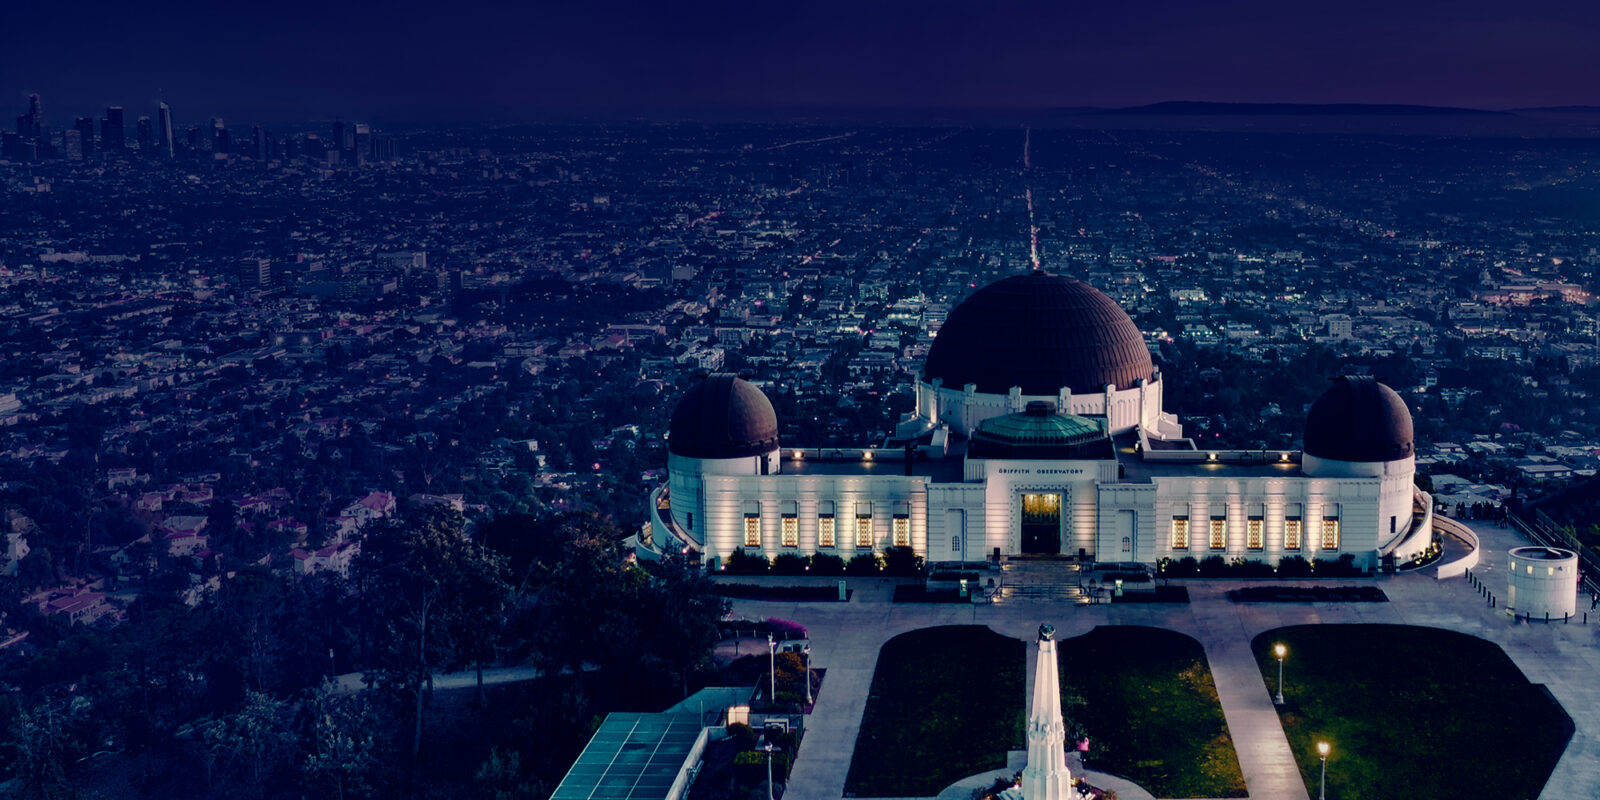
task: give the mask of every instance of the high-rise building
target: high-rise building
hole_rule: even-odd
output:
[[[152,157],[155,147],[154,126],[150,116],[140,116],[136,122],[137,138],[141,156],[147,158]]]
[[[228,135],[225,123],[222,118],[213,117],[210,122],[210,148],[213,153],[228,153]]]
[[[355,123],[353,134],[353,149],[355,164],[361,165],[372,158],[372,137],[370,125],[366,123]]]
[[[120,106],[111,106],[106,109],[106,115],[101,121],[101,132],[100,141],[102,150],[111,155],[121,154],[125,148],[125,128],[124,109]]]
[[[250,154],[252,158],[258,161],[264,161],[269,160],[269,154],[268,137],[261,125],[257,124],[252,127],[252,134]]]
[[[19,137],[37,142],[42,140],[44,125],[44,120],[40,95],[35,93],[29,95],[28,111],[16,119],[16,132]]]
[[[68,160],[77,161],[83,160],[84,154],[82,143],[82,137],[79,131],[75,129],[63,131],[63,143],[64,155]]]
[[[187,150],[191,156],[196,156],[204,150],[202,135],[200,129],[194,126],[190,126],[186,131]]]
[[[259,290],[270,288],[272,280],[271,261],[265,258],[244,258],[240,264],[240,279],[243,286],[250,289]]]
[[[158,103],[157,132],[158,138],[157,142],[158,154],[163,157],[170,158],[174,156],[174,143],[171,110],[170,106],[163,101]]]
[[[95,132],[95,120],[90,117],[78,117],[75,122],[75,130],[79,133],[82,156],[85,160],[92,159],[97,151]]]

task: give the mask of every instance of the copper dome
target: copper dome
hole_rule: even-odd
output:
[[[1026,395],[1054,395],[1064,386],[1076,393],[1099,393],[1109,384],[1124,390],[1153,375],[1152,359],[1137,327],[1116,301],[1082,281],[1038,271],[1001,280],[983,288],[958,305],[949,315],[930,348],[923,373],[923,380],[943,379],[944,387],[959,389],[972,382],[982,393],[1005,394],[1015,385]]]
[[[755,386],[733,374],[717,372],[690,389],[679,402],[671,417],[668,443],[670,452],[684,457],[710,459],[751,457],[770,452],[778,448],[778,427],[775,412],[768,398]]]
[[[1304,438],[1304,454],[1324,459],[1349,462],[1383,462],[1399,460],[1414,455],[1412,417],[1403,399],[1391,389],[1370,376],[1334,378],[1332,386],[1313,403],[1308,413]]]

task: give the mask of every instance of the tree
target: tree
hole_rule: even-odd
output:
[[[432,508],[401,521],[385,520],[368,527],[353,567],[361,603],[376,629],[371,644],[369,675],[381,689],[409,696],[415,705],[411,757],[414,762],[421,749],[423,709],[435,668],[459,656],[474,641],[472,629],[485,623],[490,609],[497,619],[508,590],[503,562],[467,538],[460,514]]]
[[[642,618],[640,626],[640,643],[646,656],[660,665],[661,671],[678,682],[685,697],[689,694],[688,681],[694,672],[709,665],[711,651],[721,637],[718,623],[730,610],[732,602],[716,593],[714,583],[701,571],[691,566],[682,558],[670,556],[646,568],[652,580],[645,586],[647,594],[636,607]]]
[[[13,720],[9,730],[14,760],[12,768],[20,784],[20,796],[29,800],[63,800],[77,796],[66,771],[73,760],[70,738],[67,734],[63,710],[46,701],[35,708],[19,712]]]
[[[301,767],[302,775],[314,788],[329,789],[334,800],[356,800],[376,795],[381,759],[380,747],[375,732],[380,729],[380,722],[365,695],[340,696],[325,688],[318,692],[312,702],[314,718],[308,742],[310,751]]]
[[[259,798],[266,794],[265,782],[283,773],[280,766],[288,757],[297,739],[284,725],[282,704],[265,694],[252,691],[247,693],[243,704],[235,712],[213,720],[202,728],[201,733],[208,781],[215,788],[219,779],[235,789],[231,794]]]

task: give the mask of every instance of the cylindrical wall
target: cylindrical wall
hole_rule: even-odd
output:
[[[1570,550],[1544,547],[1519,547],[1509,551],[1508,607],[1517,614],[1535,619],[1559,619],[1575,613],[1579,572],[1577,555]]]

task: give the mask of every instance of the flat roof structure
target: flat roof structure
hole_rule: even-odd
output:
[[[552,800],[679,800],[686,792],[690,768],[697,762],[704,747],[706,730],[696,714],[616,713],[608,715],[552,795]]]

